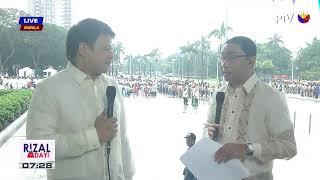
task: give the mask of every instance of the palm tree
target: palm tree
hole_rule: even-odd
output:
[[[220,40],[219,48],[218,49],[218,53],[221,54],[223,43],[225,40],[227,36],[227,33],[230,31],[232,31],[232,28],[224,24],[224,23],[223,21],[220,27],[220,29],[215,29],[208,34],[208,38],[212,37],[213,36]],[[218,70],[219,72],[219,65],[217,60],[217,81],[220,82],[219,75]]]
[[[141,73],[141,65],[143,62],[143,58],[144,60],[143,56],[139,55],[138,55],[134,57],[136,58],[135,59],[137,66],[138,64],[138,74],[140,77]]]
[[[117,77],[118,73],[118,69],[120,62],[120,58],[121,54],[124,54],[124,48],[122,43],[118,42],[114,45],[113,43],[112,50],[113,48],[114,59],[113,61],[111,71],[112,69],[112,75],[114,75],[114,64],[116,67],[116,72],[115,74]]]
[[[198,79],[199,76],[199,66],[200,62],[198,62],[200,58],[199,57],[201,54],[202,46],[200,41],[197,41],[191,44],[191,57],[193,57],[192,66],[193,64],[193,77],[197,76]],[[201,70],[201,67],[200,68]]]
[[[204,62],[205,56],[208,57],[210,48],[210,43],[208,39],[209,38],[205,36],[201,36],[201,40],[200,40],[195,43],[197,47],[195,48],[200,52],[201,56],[201,67],[200,69],[202,81],[205,75],[204,74],[205,71],[203,71],[204,67]],[[205,59],[207,59],[206,65],[207,69],[206,67],[207,80],[208,78],[208,58]]]
[[[184,60],[185,62],[186,60],[187,69],[186,67],[187,74],[188,79],[190,76],[191,57],[192,53],[196,52],[195,51],[194,47],[196,46],[193,44],[189,44],[189,43],[185,46],[180,47],[180,54],[185,57]],[[185,64],[184,62],[182,65],[182,67],[184,67],[183,64]],[[184,70],[183,72],[185,72]]]
[[[128,73],[126,73],[132,75],[132,62],[133,56],[131,55],[126,55],[124,59],[125,67],[128,67]]]
[[[157,49],[153,49],[148,55],[149,59],[148,57],[149,63],[149,74],[151,79],[152,65],[152,64],[156,64],[156,63],[160,57],[159,50]],[[154,67],[154,72],[155,70],[155,69]],[[155,67],[157,66],[153,66]]]
[[[276,46],[277,47],[281,47],[283,44],[284,43],[281,36],[279,34],[275,33],[272,37],[268,39],[270,44]]]

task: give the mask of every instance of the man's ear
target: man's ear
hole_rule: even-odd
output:
[[[83,56],[84,57],[88,56],[88,50],[89,46],[84,42],[80,42],[79,45],[78,49],[79,55],[79,56]]]
[[[249,64],[254,66],[256,63],[256,56],[253,56],[249,57],[248,65]]]

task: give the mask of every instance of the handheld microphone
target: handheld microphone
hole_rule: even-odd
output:
[[[113,116],[113,112],[114,102],[116,94],[116,88],[113,86],[108,86],[106,90],[107,104],[107,118],[112,118]],[[107,152],[109,155],[111,147],[111,143],[109,140],[107,143]]]
[[[114,102],[116,94],[116,88],[113,86],[108,86],[106,91],[107,103],[107,118],[112,118],[113,116],[113,110]]]
[[[221,117],[221,113],[222,107],[225,97],[225,93],[223,92],[217,92],[216,97],[216,111],[215,120],[215,124],[220,124]],[[217,141],[218,133],[218,127],[214,133],[213,141]]]
[[[108,86],[106,90],[107,104],[107,118],[112,118],[113,116],[113,112],[114,102],[116,94],[116,88],[113,86]],[[109,179],[107,180],[111,180],[110,170],[110,166],[109,157],[111,149],[111,141],[108,141],[106,146],[107,150],[107,161],[108,175]]]

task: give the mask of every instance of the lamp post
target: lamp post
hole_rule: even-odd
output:
[[[291,73],[291,80],[294,80],[294,60],[292,58],[292,62]]]
[[[172,76],[174,77],[175,76],[174,67],[174,59],[172,59]]]

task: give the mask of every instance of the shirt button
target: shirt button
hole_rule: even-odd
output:
[[[231,130],[231,126],[229,126],[228,129]]]
[[[234,96],[237,97],[237,95]]]
[[[234,113],[234,111],[231,112]]]

